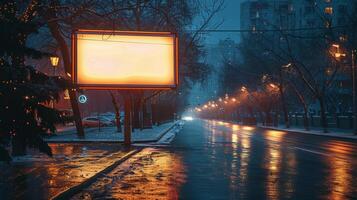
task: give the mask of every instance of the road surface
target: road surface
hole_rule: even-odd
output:
[[[72,199],[112,199],[220,199],[357,199],[357,141],[345,140],[334,138],[267,130],[216,121],[195,120],[186,123],[171,145],[164,147],[151,147],[145,148],[138,154],[124,163],[77,195]]]

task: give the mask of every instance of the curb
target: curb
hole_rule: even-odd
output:
[[[142,141],[136,142],[133,143],[143,143],[152,142],[156,142],[160,140],[164,135],[170,131],[179,124],[180,121],[176,121],[174,124],[165,130],[163,131],[162,132],[159,136],[156,137],[156,139],[149,141],[149,140],[141,142]]]
[[[96,179],[111,171],[120,164],[127,160],[128,159],[132,156],[141,151],[143,149],[136,149],[138,150],[133,150],[128,153],[118,160],[116,161],[112,164],[100,171],[91,177],[87,179],[75,186],[71,187],[66,190],[61,192],[53,197],[52,197],[49,199],[56,200],[68,199],[70,198],[81,191],[83,188],[87,187],[91,184],[96,181]]]
[[[330,137],[342,139],[348,139],[357,140],[357,136],[349,136],[333,135],[321,133],[316,133],[310,132],[308,133],[304,131],[296,130],[282,129],[273,127],[261,126],[255,126],[258,128],[266,129],[270,130],[283,131],[294,133],[310,135],[317,136],[326,137]]]

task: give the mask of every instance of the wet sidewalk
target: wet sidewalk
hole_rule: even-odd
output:
[[[66,190],[86,180],[132,151],[132,149],[124,149],[122,145],[114,144],[72,144],[50,144],[53,154],[52,158],[36,152],[29,152],[28,156],[16,158],[12,161],[10,165],[2,163],[0,165],[0,199],[4,200],[11,199],[49,199]]]
[[[59,133],[53,136],[44,139],[48,142],[124,142],[123,132],[117,132],[116,127],[102,127],[100,128],[91,128],[85,129],[85,138],[78,138],[76,134],[75,130],[67,131],[68,132]],[[163,124],[159,126],[155,126],[151,129],[146,129],[140,130],[136,129],[132,134],[132,142],[154,142],[160,139],[164,134],[170,130],[180,122],[178,121],[176,122],[172,122]]]
[[[182,158],[178,155],[168,150],[153,148],[146,148],[134,155],[112,171],[99,179],[81,192],[70,199],[77,199],[75,200],[90,199],[160,199],[164,200],[169,199],[179,199],[179,194],[181,186],[186,181],[185,169],[182,162]]]

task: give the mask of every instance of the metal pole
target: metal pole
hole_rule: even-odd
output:
[[[352,50],[352,86],[353,106],[354,126],[353,124],[354,130],[354,134],[357,135],[357,100],[356,96],[357,90],[356,92],[357,87],[356,82],[356,65],[355,61],[356,57],[356,50]]]
[[[131,124],[131,101],[130,94],[131,93],[127,92],[124,97],[124,109],[125,113],[124,122],[124,144],[127,145],[131,145],[131,131],[132,133]]]
[[[56,68],[57,67],[53,66],[53,76],[56,76]],[[55,107],[55,100],[52,100],[52,109],[56,108]]]

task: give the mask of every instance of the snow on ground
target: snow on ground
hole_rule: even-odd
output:
[[[45,138],[46,141],[51,142],[124,142],[123,132],[119,133],[117,132],[116,127],[101,127],[100,129],[96,128],[91,128],[85,129],[85,139],[78,138],[75,131],[65,132]],[[178,122],[172,122],[163,124],[159,126],[155,126],[151,129],[138,130],[136,129],[132,134],[132,142],[154,142],[158,140],[167,132],[175,126],[180,124],[182,122],[176,121]]]
[[[316,135],[325,136],[335,137],[353,139],[357,139],[357,135],[352,134],[352,130],[336,129],[332,128],[328,129],[328,133],[324,133],[322,129],[320,128],[316,128],[312,127],[311,130],[308,131],[301,127],[296,127],[286,128],[282,125],[277,126],[279,127],[265,126],[259,125],[258,127],[276,130],[282,131],[293,132],[299,133]]]

